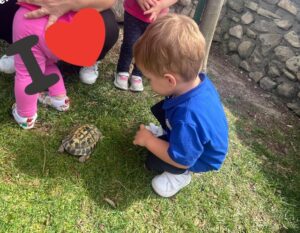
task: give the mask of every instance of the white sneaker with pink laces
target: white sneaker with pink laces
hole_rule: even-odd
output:
[[[130,89],[131,91],[138,92],[142,92],[144,90],[142,78],[139,76],[132,75],[130,79],[130,84],[131,82]]]
[[[70,105],[70,101],[68,97],[66,96],[63,98],[57,98],[53,96],[49,96],[47,92],[43,92],[45,93],[40,93],[40,94],[38,98],[39,102],[43,104],[43,105],[47,105],[52,107],[59,111],[66,111],[69,109]]]
[[[128,86],[129,74],[128,72],[119,72],[121,73],[116,73],[115,76],[114,84],[115,86],[116,87],[122,90],[128,90]]]

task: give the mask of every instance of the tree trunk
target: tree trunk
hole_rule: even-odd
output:
[[[206,7],[201,18],[200,25],[200,29],[204,36],[206,40],[206,55],[203,64],[202,68],[202,72],[207,72],[207,62],[211,45],[216,27],[217,25],[221,10],[224,3],[224,0],[208,0],[206,4]]]

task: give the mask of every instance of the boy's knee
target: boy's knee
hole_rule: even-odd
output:
[[[160,168],[159,163],[158,165],[156,156],[153,155],[149,153],[146,158],[145,165],[146,169],[150,171],[155,172],[160,174],[164,172],[164,170]]]

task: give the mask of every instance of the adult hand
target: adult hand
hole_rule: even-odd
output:
[[[47,26],[48,27],[57,21],[59,17],[60,17],[66,13],[73,10],[74,6],[73,5],[74,1],[70,0],[18,0],[18,2],[22,2],[40,6],[40,8],[26,14],[25,17],[30,19],[39,18],[45,16],[49,16],[49,18]]]
[[[140,128],[139,130],[136,134],[133,142],[134,145],[137,145],[145,147],[149,139],[153,138],[154,137],[155,137],[148,129],[147,130],[143,124],[139,126],[141,127]]]

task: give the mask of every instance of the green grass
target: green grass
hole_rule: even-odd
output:
[[[159,198],[151,189],[150,183],[153,175],[144,170],[143,165],[145,151],[132,145],[133,136],[139,124],[154,121],[148,108],[159,99],[147,87],[145,92],[138,94],[116,90],[113,86],[111,75],[115,65],[107,59],[101,66],[102,75],[94,86],[87,86],[80,83],[76,77],[67,78],[66,85],[72,101],[71,110],[65,114],[39,106],[40,125],[36,130],[24,131],[17,126],[10,115],[10,108],[13,103],[13,75],[1,75],[0,82],[0,232],[180,232],[299,232],[300,204],[300,162],[299,158],[300,144],[299,124],[294,124],[292,129],[273,119],[259,121],[238,110],[238,102],[224,100],[230,127],[230,148],[227,160],[220,171],[194,176],[192,183],[175,197],[170,199]],[[105,136],[104,140],[98,144],[90,160],[83,164],[79,163],[76,158],[66,155],[58,156],[57,150],[61,140],[75,124],[92,123],[98,126]],[[116,204],[116,209],[104,200],[108,198]]]

